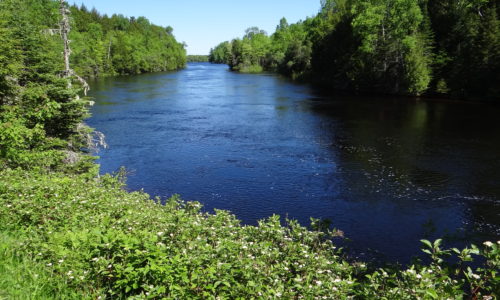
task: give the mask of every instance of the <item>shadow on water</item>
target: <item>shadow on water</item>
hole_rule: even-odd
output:
[[[370,248],[388,260],[406,263],[411,255],[419,253],[420,239],[446,237],[449,245],[458,246],[500,237],[500,161],[497,149],[500,149],[500,123],[494,121],[500,113],[500,108],[488,105],[434,102],[404,98],[380,98],[330,97],[318,96],[310,86],[295,84],[273,75],[249,75],[229,72],[226,66],[197,63],[182,71],[103,79],[92,83],[92,95],[96,101],[89,124],[106,134],[109,147],[99,153],[102,172],[113,172],[123,165],[136,171],[128,180],[129,188],[134,190],[143,189],[150,194],[166,197],[178,192],[184,199],[201,201],[209,211],[215,208],[231,210],[246,224],[255,224],[257,220],[276,214],[299,220],[307,226],[310,217],[329,219],[351,239],[349,246],[360,254],[362,249]]]
[[[426,230],[425,238],[444,236],[451,242],[457,245],[487,239],[499,239],[500,206],[499,202],[500,162],[498,152],[500,145],[500,127],[495,118],[499,107],[466,103],[446,103],[389,99],[332,99],[328,102],[311,101],[310,107],[314,112],[338,120],[343,119],[342,125],[336,128],[337,135],[332,145],[341,156],[340,162],[347,169],[349,178],[346,182],[355,183],[356,188],[370,191],[369,199],[374,199],[373,195],[380,193],[394,205],[414,216],[424,212],[416,224],[428,229],[431,222],[433,231]],[[393,223],[403,233],[410,229]]]

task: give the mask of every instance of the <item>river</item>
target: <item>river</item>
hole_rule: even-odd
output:
[[[184,199],[202,202],[205,210],[222,209],[231,211],[245,224],[255,225],[258,220],[277,214],[308,225],[310,217],[328,219],[350,240],[341,242],[360,257],[375,257],[390,261],[408,262],[411,256],[419,253],[420,239],[444,237],[448,246],[459,246],[500,238],[500,107],[488,104],[451,102],[406,98],[365,98],[341,96],[323,96],[308,85],[296,84],[273,74],[240,74],[228,71],[227,66],[204,63],[192,63],[182,71],[100,79],[91,83],[91,95],[95,101],[88,124],[105,134],[109,147],[98,152],[102,173],[114,172],[124,165],[129,171],[127,183],[130,190],[143,190],[151,195],[166,198],[177,193]]]

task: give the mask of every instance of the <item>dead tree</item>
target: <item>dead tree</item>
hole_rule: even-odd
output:
[[[67,5],[65,0],[60,0],[60,11],[62,19],[59,25],[60,27],[59,31],[64,44],[64,66],[63,77],[68,79],[68,87],[71,87],[71,77],[75,78],[82,84],[84,95],[87,95],[87,93],[90,88],[87,82],[70,68],[70,59],[71,51],[70,44],[71,40],[69,40],[70,24],[69,17],[70,11]]]
[[[67,78],[68,82],[68,88],[71,88],[71,80],[74,78],[81,83],[85,97],[90,88],[87,82],[77,74],[74,71],[70,66],[70,58],[71,52],[69,35],[70,31],[70,22],[69,17],[70,11],[65,0],[60,0],[60,13],[62,18],[59,24],[59,32],[64,44],[64,49],[63,53],[64,57],[64,69],[62,73],[63,78]],[[101,132],[94,130],[89,130],[88,126],[80,122],[76,128],[85,140],[89,150],[97,152],[99,145],[105,148],[107,147],[104,136]],[[80,160],[80,156],[77,152],[67,151],[65,161],[69,164],[73,164]]]

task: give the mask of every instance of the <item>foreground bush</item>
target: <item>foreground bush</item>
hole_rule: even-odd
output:
[[[201,212],[199,203],[182,201],[177,197],[170,198],[164,206],[151,200],[146,193],[127,193],[116,178],[106,176],[99,179],[91,179],[85,175],[48,174],[18,170],[4,170],[0,175],[0,230],[2,236],[16,236],[15,241],[3,253],[16,253],[20,262],[32,261],[36,278],[51,278],[45,285],[45,294],[50,295],[50,288],[63,291],[74,298],[165,298],[188,299],[192,298],[249,299],[253,298],[316,299],[436,299],[495,296],[500,288],[498,270],[500,263],[499,244],[487,242],[484,249],[442,250],[438,242],[428,242],[425,251],[431,255],[432,263],[428,265],[412,265],[407,270],[387,269],[370,270],[364,263],[347,262],[323,232],[310,231],[289,220],[286,226],[281,226],[279,217],[274,216],[256,226],[244,226],[232,215],[224,211],[217,211],[213,214]],[[442,258],[456,250],[461,262],[454,266],[446,265]],[[473,255],[480,255],[484,261],[484,267],[473,269],[466,267]],[[0,278],[10,275],[2,271]]]

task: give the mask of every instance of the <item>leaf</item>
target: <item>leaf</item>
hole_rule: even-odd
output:
[[[420,241],[429,248],[433,248],[433,247],[430,241],[424,239],[420,240]]]
[[[436,291],[433,289],[428,289],[426,292],[426,294],[433,298],[434,299],[438,299],[438,295]]]

